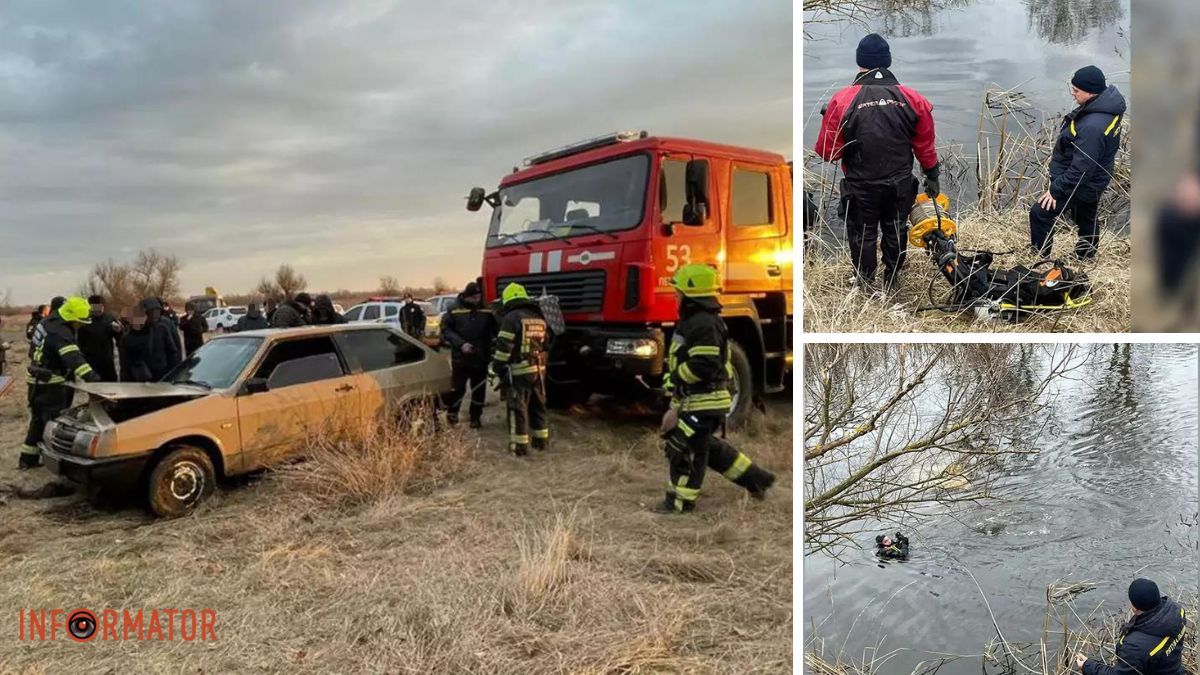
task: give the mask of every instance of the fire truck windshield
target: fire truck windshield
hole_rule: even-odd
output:
[[[499,191],[500,205],[494,209],[489,231],[487,247],[498,247],[599,232],[605,233],[634,228],[641,222],[645,207],[650,160],[648,155],[638,154],[566,171],[506,187]]]

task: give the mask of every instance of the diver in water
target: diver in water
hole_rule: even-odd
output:
[[[876,540],[877,546],[876,555],[881,558],[901,560],[907,560],[909,553],[909,539],[897,531],[894,538],[888,535],[877,535]]]

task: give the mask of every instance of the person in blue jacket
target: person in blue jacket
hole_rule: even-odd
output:
[[[1132,616],[1122,629],[1116,648],[1116,657],[1113,665],[1106,665],[1103,661],[1077,654],[1075,658],[1076,665],[1084,675],[1186,675],[1182,665],[1183,637],[1186,619],[1184,610],[1176,602],[1160,594],[1157,585],[1148,579],[1138,578],[1131,583],[1128,594],[1132,609]]]
[[[1121,119],[1126,110],[1126,101],[1116,86],[1107,85],[1104,74],[1099,68],[1090,65],[1076,71],[1070,83],[1070,92],[1078,106],[1064,117],[1049,167],[1050,183],[1048,190],[1032,205],[1030,213],[1031,246],[1042,258],[1049,257],[1053,242],[1053,224],[1059,215],[1068,214],[1078,228],[1079,237],[1075,249],[1078,258],[1088,259],[1095,256],[1099,235],[1097,220],[1100,198],[1111,182],[1115,158],[1120,145]]]

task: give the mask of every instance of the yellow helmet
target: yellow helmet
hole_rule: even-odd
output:
[[[83,297],[74,296],[67,299],[59,309],[58,312],[63,321],[91,324],[90,313],[90,305]]]
[[[717,296],[720,291],[718,280],[717,270],[712,266],[700,263],[692,263],[679,268],[671,280],[671,285],[686,296],[690,298],[713,297]]]
[[[511,301],[518,299],[529,298],[525,288],[521,285],[517,283],[510,283],[502,290],[502,303],[506,305]]]

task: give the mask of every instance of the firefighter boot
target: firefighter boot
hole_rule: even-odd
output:
[[[652,509],[655,513],[666,514],[675,514],[688,513],[693,511],[696,504],[692,501],[677,500],[676,495],[672,493],[668,492],[663,501],[656,503]],[[677,509],[677,502],[681,505]]]
[[[736,483],[746,488],[751,498],[761,501],[766,499],[767,492],[773,485],[775,481],[775,476],[770,472],[755,465],[751,465],[746,471],[735,483]]]
[[[42,466],[42,461],[40,453],[37,449],[29,446],[22,446],[18,466],[18,470],[26,470],[36,468]]]

